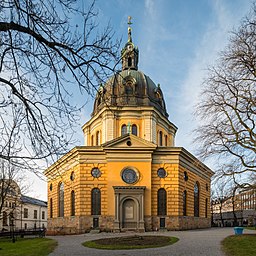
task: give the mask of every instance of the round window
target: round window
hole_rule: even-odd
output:
[[[101,175],[101,170],[100,172],[99,168],[93,168],[91,172],[91,175],[95,178],[99,178]]]
[[[167,175],[167,173],[165,169],[163,168],[159,168],[161,169],[158,169],[157,173],[158,177],[163,178],[165,178]]]
[[[128,145],[126,146],[131,146],[132,144],[130,140],[128,140],[126,144]]]
[[[132,169],[125,169],[124,171],[123,169],[122,175],[121,175],[124,182],[125,182],[129,184],[135,184],[133,183],[137,182],[138,178],[137,172]]]

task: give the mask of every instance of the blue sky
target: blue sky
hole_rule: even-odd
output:
[[[230,35],[229,32],[238,26],[242,19],[250,9],[251,1],[247,0],[185,0],[181,1],[167,0],[135,0],[125,1],[121,0],[105,1],[98,0],[96,5],[99,10],[99,18],[106,24],[109,20],[116,33],[116,37],[122,37],[124,45],[127,39],[127,17],[132,15],[132,34],[133,42],[138,46],[140,51],[139,62],[139,69],[149,76],[156,84],[160,83],[162,89],[164,94],[170,121],[174,123],[179,128],[177,133],[176,142],[176,146],[183,146],[193,153],[194,149],[192,142],[193,138],[191,132],[196,125],[196,121],[192,114],[201,89],[203,79],[207,72],[207,67],[215,62],[220,51],[224,49],[227,44]],[[91,104],[92,100],[90,99],[86,109],[83,113],[82,122],[87,121],[92,109]]]
[[[169,115],[169,120],[175,124],[178,128],[176,139],[176,146],[180,146],[184,147],[192,153],[195,153],[196,146],[192,142],[193,138],[192,131],[197,126],[197,121],[193,115],[194,107],[198,99],[203,79],[207,73],[207,67],[213,64],[217,59],[219,52],[224,49],[230,36],[229,32],[238,27],[242,19],[248,12],[253,2],[249,0],[107,0],[99,0],[95,3],[99,13],[98,17],[100,26],[110,22],[117,38],[122,37],[122,44],[125,44],[127,40],[127,17],[132,15],[132,35],[133,41],[139,48],[140,53],[139,60],[139,69],[151,78],[156,84],[160,83],[163,92]],[[46,183],[35,178],[30,190],[30,195],[46,200]],[[81,114],[81,126],[89,119],[92,111],[93,100],[84,95],[78,97],[88,104]],[[81,127],[77,128],[78,145],[83,145],[83,140]]]

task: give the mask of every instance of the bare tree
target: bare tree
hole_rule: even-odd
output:
[[[237,202],[236,201],[236,194],[238,187],[236,186],[235,185],[232,189],[232,207],[233,217],[234,219],[233,226],[237,226],[238,224],[237,215],[236,210],[237,212],[237,205],[236,207]]]
[[[212,227],[216,225],[216,223],[214,221],[215,208],[214,206],[216,203],[216,198],[214,196],[214,191],[215,190],[211,189],[210,205],[211,213],[211,225]]]
[[[117,59],[117,51],[120,43],[113,40],[113,33],[109,25],[102,32],[98,31],[97,14],[94,2],[88,7],[83,8],[83,1],[69,0],[1,0],[0,5],[0,158],[11,161],[20,167],[38,171],[39,160],[57,157],[65,152],[72,141],[73,128],[79,117],[78,112],[80,108],[73,96],[75,90],[88,95],[93,95],[98,85],[106,79],[112,71]]]
[[[221,54],[217,64],[209,69],[208,75],[203,85],[201,99],[197,107],[196,114],[201,120],[201,124],[196,130],[196,136],[195,140],[199,146],[199,156],[204,159],[213,157],[219,164],[216,168],[218,177],[229,176],[233,178],[235,183],[241,188],[250,187],[255,187],[256,171],[256,52],[255,48],[256,42],[256,5],[254,4],[250,13],[243,21],[240,27],[232,33],[228,46]]]
[[[212,188],[211,200],[212,206],[211,204],[213,214],[218,214],[217,216],[219,215],[221,223],[221,226],[223,227],[225,226],[223,216],[223,208],[225,205],[225,203],[229,197],[228,190],[229,186],[227,182],[218,182],[216,179]]]

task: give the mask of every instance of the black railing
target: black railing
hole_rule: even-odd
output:
[[[22,230],[6,231],[0,231],[0,237],[9,237],[11,238],[15,236],[16,237],[20,236],[22,238],[26,236],[34,236],[45,237],[45,235],[46,229],[41,228],[39,229],[30,229]]]

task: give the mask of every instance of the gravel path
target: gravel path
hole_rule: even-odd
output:
[[[87,248],[81,245],[81,242],[107,237],[134,235],[136,233],[109,233],[87,234],[68,236],[48,236],[58,241],[58,246],[53,253],[49,254],[49,256],[80,256],[84,255],[91,256],[101,255],[108,256],[116,255],[121,256],[132,256],[136,255],[141,256],[197,256],[201,255],[208,256],[225,256],[221,251],[221,247],[220,242],[227,236],[234,234],[233,228],[210,228],[212,229],[180,231],[160,232],[154,232],[138,233],[141,235],[159,235],[174,236],[180,239],[177,243],[166,247],[146,249],[134,250],[102,250]],[[256,233],[254,230],[244,230],[244,233]]]

